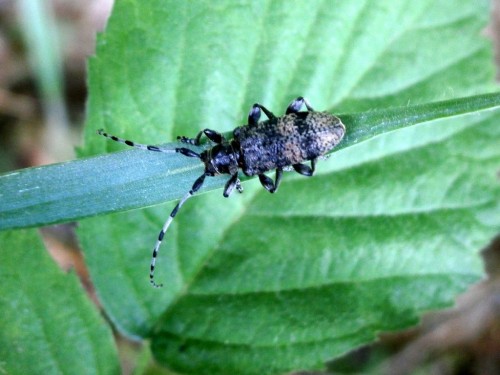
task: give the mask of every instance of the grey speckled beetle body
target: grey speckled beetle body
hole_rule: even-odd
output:
[[[206,176],[213,176],[219,174],[231,175],[224,187],[223,196],[228,197],[235,188],[241,193],[243,189],[238,176],[239,169],[247,176],[257,175],[264,188],[272,193],[276,192],[280,184],[284,168],[290,167],[300,174],[307,176],[313,176],[317,159],[339,144],[345,133],[345,126],[338,117],[325,112],[315,112],[305,98],[299,96],[288,107],[284,116],[278,117],[260,104],[254,104],[248,115],[248,124],[237,128],[233,132],[233,139],[227,141],[223,135],[213,130],[205,129],[199,132],[195,138],[177,137],[181,142],[198,146],[203,134],[216,145],[200,153],[184,147],[169,149],[158,146],[140,144],[110,135],[99,129],[98,134],[129,146],[156,152],[180,153],[186,156],[199,158],[205,165],[204,173],[195,181],[191,189],[176,205],[160,232],[154,248],[150,268],[150,281],[153,286],[160,287],[154,280],[155,263],[162,240],[173,219],[184,202],[200,189]],[[276,176],[274,181],[263,173],[276,169]],[[267,116],[267,120],[259,122],[261,111]],[[303,105],[307,107],[307,112],[299,112]],[[310,160],[311,167],[302,163]]]

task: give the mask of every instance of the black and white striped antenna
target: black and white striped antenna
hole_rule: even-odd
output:
[[[155,266],[161,244],[169,227],[182,205],[198,191],[202,187],[207,173],[203,173],[200,177],[197,178],[192,187],[181,199],[174,208],[165,222],[159,234],[153,250],[150,267],[150,271],[149,275],[151,284],[156,288],[164,286],[162,284],[157,284],[154,278]],[[201,155],[187,148],[177,148],[169,149],[154,145],[147,145],[138,143],[111,135],[105,132],[102,129],[97,131],[97,133],[112,140],[126,145],[132,147],[155,152],[174,153],[179,153],[185,156],[200,158]],[[191,139],[183,137],[180,138],[184,143],[195,144]]]

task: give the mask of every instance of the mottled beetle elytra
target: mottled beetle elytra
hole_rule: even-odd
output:
[[[228,140],[219,132],[209,129],[202,130],[193,138],[179,136],[178,140],[183,143],[198,146],[204,134],[214,146],[200,153],[184,147],[169,149],[161,146],[140,144],[108,134],[101,129],[97,133],[114,141],[144,150],[169,153],[179,153],[185,156],[198,158],[204,163],[204,173],[196,179],[190,190],[182,197],[170,214],[163,226],[154,247],[150,267],[150,282],[155,288],[163,285],[157,284],[154,277],[155,265],[160,246],[171,223],[183,204],[201,188],[206,177],[221,174],[230,174],[223,191],[224,197],[228,197],[234,189],[242,194],[243,188],[238,177],[239,169],[247,176],[257,175],[263,187],[271,193],[275,193],[279,187],[284,169],[291,167],[298,173],[307,176],[313,176],[317,159],[339,144],[345,133],[345,127],[339,118],[326,112],[316,112],[304,97],[297,97],[288,107],[285,115],[278,117],[263,106],[257,103],[252,106],[248,116],[248,124],[234,129],[232,139]],[[264,173],[272,170],[276,171],[274,181]],[[258,122],[263,111],[268,119]],[[308,111],[299,112],[304,104]],[[310,160],[310,166],[302,163]]]

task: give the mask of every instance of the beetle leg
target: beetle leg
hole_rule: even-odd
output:
[[[277,190],[280,184],[282,178],[283,170],[282,168],[277,168],[276,171],[275,181],[273,182],[271,178],[263,174],[258,175],[260,181],[263,187],[271,193],[275,193]]]
[[[265,107],[257,103],[255,103],[252,107],[249,113],[248,118],[248,124],[249,126],[253,126],[257,125],[261,115],[261,109],[264,113],[268,118],[268,119],[272,120],[276,119],[276,116],[270,111]]]
[[[295,113],[299,112],[304,104],[309,112],[313,112],[314,110],[307,100],[303,97],[298,97],[289,105],[286,111],[286,114]]]
[[[175,151],[182,154],[183,155],[189,157],[194,157],[201,158],[200,154],[197,153],[187,148],[176,148]]]
[[[199,132],[198,132],[195,138],[191,138],[184,136],[178,136],[177,138],[180,142],[193,145],[199,145],[200,143],[200,139],[204,131],[203,130]]]
[[[238,174],[236,172],[235,174],[231,176],[229,180],[226,182],[223,194],[223,196],[227,198],[231,194],[235,187],[241,194],[242,190],[241,184],[238,178]]]
[[[270,192],[273,192],[274,188],[274,184],[271,178],[270,178],[264,174],[260,174],[258,175],[260,182],[264,188]]]
[[[236,181],[236,188],[237,190],[240,194],[243,193],[244,190],[242,184],[241,186],[241,182],[238,178]]]
[[[274,187],[273,193],[277,191],[279,186],[280,185],[283,173],[283,169],[281,168],[277,168],[276,171]]]
[[[292,165],[293,169],[298,173],[305,176],[309,176],[308,177],[313,175],[315,168],[315,159],[314,159],[312,160],[311,161],[311,167],[307,166],[308,165],[298,163]]]
[[[209,129],[204,129],[203,132],[211,141],[217,144],[221,144],[225,139],[223,135],[220,133],[216,131]]]
[[[253,107],[257,106],[263,111],[270,121],[276,118],[276,116],[270,111],[265,107],[257,103],[253,105],[255,106]]]
[[[201,144],[200,139],[201,141],[201,137],[204,133],[206,135],[208,139],[217,144],[221,144],[225,139],[223,135],[220,133],[216,131],[207,128],[199,132],[198,133],[195,138],[190,138],[183,136],[178,136],[177,138],[180,142],[194,145],[198,146]]]
[[[254,105],[249,112],[248,117],[248,124],[249,126],[253,126],[257,125],[261,115],[261,111],[259,107],[256,105]]]

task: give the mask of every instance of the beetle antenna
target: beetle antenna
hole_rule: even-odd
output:
[[[177,213],[184,203],[196,193],[202,186],[207,175],[208,174],[204,173],[195,182],[192,187],[177,204],[174,208],[165,222],[159,234],[158,238],[154,247],[150,267],[150,283],[156,288],[162,287],[164,284],[157,284],[154,279],[155,264],[158,256],[159,249],[163,240],[164,236]]]
[[[206,176],[206,172],[196,180],[191,189],[177,204],[172,211],[163,226],[159,234],[158,239],[154,247],[150,268],[150,281],[153,286],[158,288],[163,286],[163,284],[157,284],[154,280],[154,275],[155,265],[159,250],[160,247],[165,234],[181,206],[201,188]],[[151,151],[169,153],[180,153],[185,156],[190,157],[195,157],[201,159],[201,155],[190,149],[184,147],[169,149],[153,145],[147,145],[138,143],[128,140],[106,133],[103,129],[99,129],[96,133],[117,142],[122,143],[128,146],[144,150]]]
[[[180,153],[185,156],[192,157],[201,158],[201,155],[190,149],[182,147],[183,148],[173,148],[169,149],[167,148],[163,148],[159,146],[151,145],[147,145],[138,143],[128,140],[106,133],[103,129],[99,129],[96,133],[117,142],[122,143],[128,146],[145,150],[157,152],[170,153]]]
[[[153,145],[147,145],[138,143],[128,140],[106,133],[103,129],[99,129],[96,134],[98,134],[105,137],[117,142],[124,144],[128,146],[138,148],[144,150],[159,152],[172,153],[177,152],[176,149],[168,149]]]

